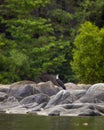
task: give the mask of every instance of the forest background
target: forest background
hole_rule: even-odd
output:
[[[0,0],[0,83],[10,83],[22,80],[34,80],[43,74],[55,74],[59,73],[61,77],[64,82],[69,82],[67,81],[73,82],[90,83],[103,82],[104,78],[104,50],[103,52],[104,46],[104,0]]]

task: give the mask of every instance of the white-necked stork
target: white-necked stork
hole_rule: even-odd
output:
[[[58,73],[56,76],[56,80],[59,85],[60,86],[64,89],[66,90],[66,88],[64,84],[60,79]]]

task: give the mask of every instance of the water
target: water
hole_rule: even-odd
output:
[[[0,114],[0,130],[104,130],[104,117],[46,117],[42,116],[28,115],[16,115],[10,114],[12,115],[8,114],[9,115],[4,114]]]

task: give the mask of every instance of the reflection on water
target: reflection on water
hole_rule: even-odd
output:
[[[7,114],[0,114],[0,130],[103,130],[104,128],[104,117],[46,117],[42,116],[28,115],[15,115],[11,114],[13,115]]]

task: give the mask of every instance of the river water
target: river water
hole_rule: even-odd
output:
[[[28,115],[23,115],[7,114],[0,114],[0,130],[104,130],[104,117],[53,117],[49,116],[51,117],[42,116]]]

